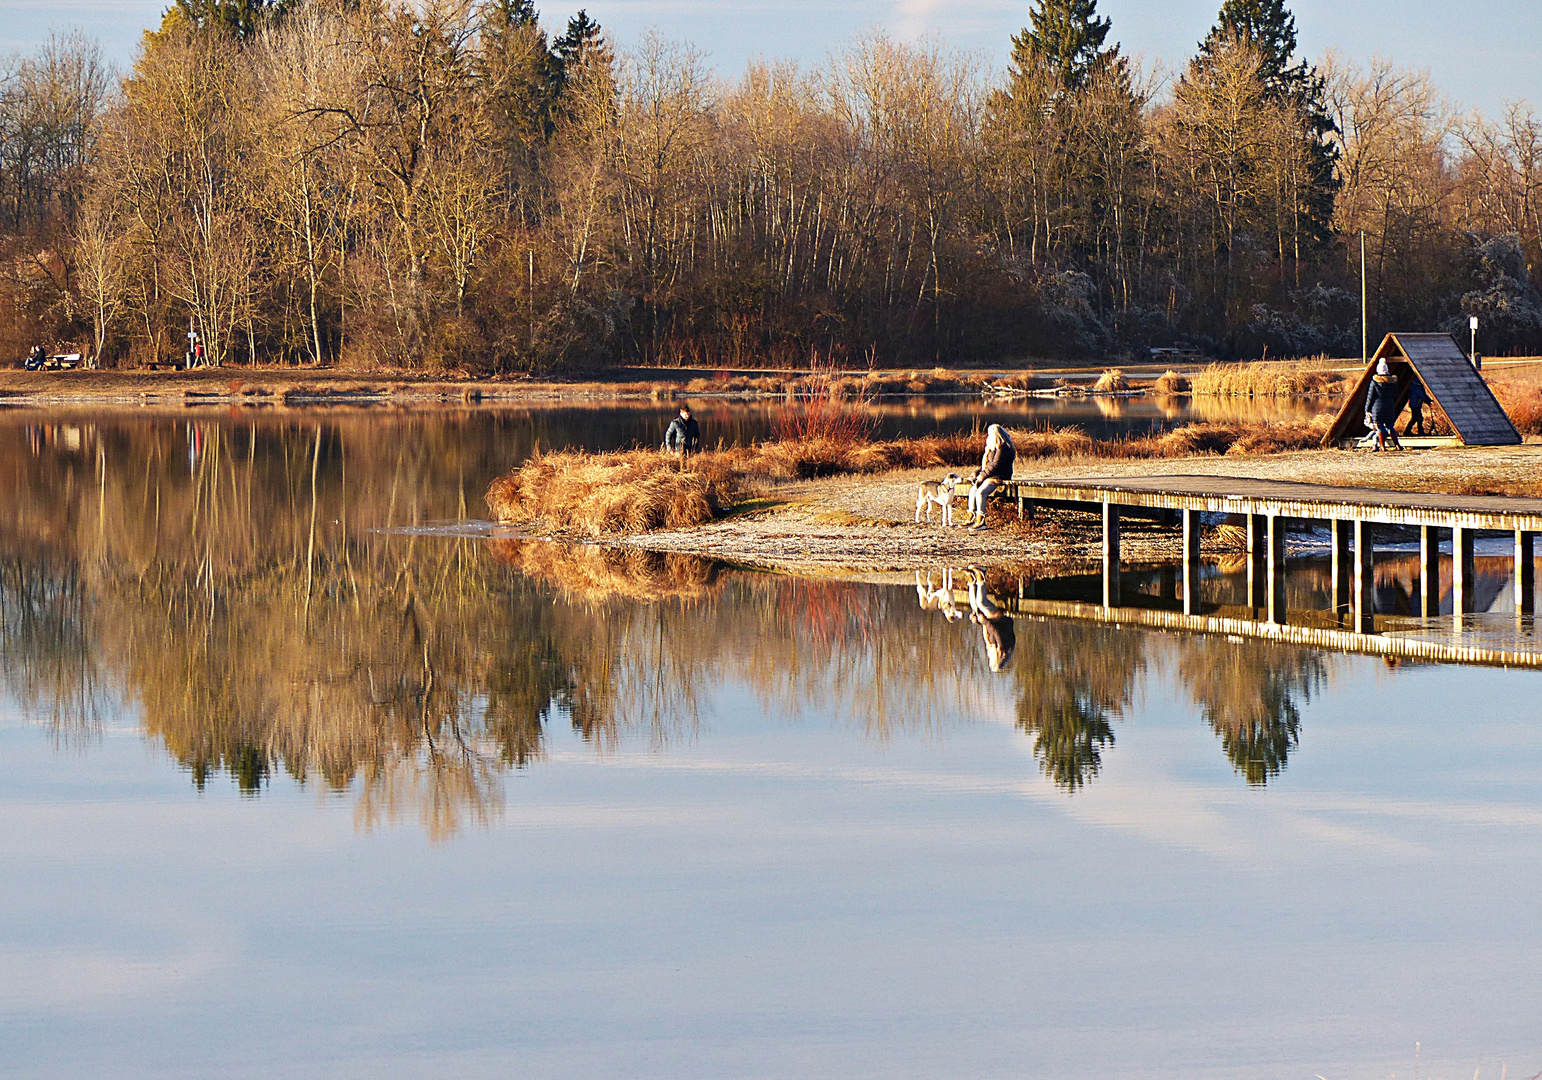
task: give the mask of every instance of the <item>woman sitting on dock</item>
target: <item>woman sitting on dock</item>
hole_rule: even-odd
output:
[[[967,504],[970,529],[977,531],[985,526],[985,508],[988,497],[1002,482],[1012,478],[1015,459],[1015,449],[1009,435],[999,424],[992,424],[988,426],[985,450],[980,467],[972,479]]]

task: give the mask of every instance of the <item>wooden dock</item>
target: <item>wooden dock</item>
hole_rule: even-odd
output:
[[[1000,486],[995,497],[1016,501],[1019,517],[1031,516],[1037,506],[1089,511],[1102,518],[1103,607],[1119,607],[1120,525],[1122,518],[1151,517],[1180,529],[1183,540],[1183,611],[1189,615],[1199,615],[1200,515],[1207,512],[1241,516],[1246,522],[1250,603],[1267,611],[1268,623],[1287,623],[1284,583],[1284,537],[1291,521],[1323,521],[1331,531],[1335,604],[1349,607],[1355,614],[1354,632],[1371,633],[1371,595],[1374,577],[1375,526],[1408,526],[1420,529],[1422,596],[1438,596],[1440,544],[1450,533],[1454,606],[1458,616],[1471,610],[1475,540],[1478,532],[1500,532],[1514,537],[1516,611],[1530,614],[1533,608],[1535,535],[1542,530],[1542,499],[1427,494],[1220,476],[1181,475],[1048,480],[1013,479]]]

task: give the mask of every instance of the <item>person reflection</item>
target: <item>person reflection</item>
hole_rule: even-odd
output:
[[[1009,665],[1016,645],[1015,627],[1011,616],[1001,610],[987,592],[985,574],[978,567],[969,567],[968,599],[971,609],[970,622],[980,626],[991,671],[1000,672]]]
[[[1232,642],[1206,638],[1185,642],[1178,672],[1207,723],[1221,740],[1223,750],[1238,774],[1251,786],[1262,786],[1282,772],[1299,742],[1300,714],[1296,698],[1307,700],[1324,685],[1329,672],[1320,653],[1259,642]]]

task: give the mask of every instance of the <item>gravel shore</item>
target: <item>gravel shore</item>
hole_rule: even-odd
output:
[[[768,500],[709,525],[630,536],[621,543],[656,551],[696,554],[748,566],[804,573],[905,571],[947,565],[1065,565],[1096,561],[1101,550],[1096,518],[1089,514],[1043,513],[1033,522],[1017,523],[1014,512],[998,510],[985,531],[913,522],[917,483],[939,476],[942,470],[927,469],[786,483],[770,491]],[[1390,453],[1328,450],[1290,452],[1264,456],[1207,456],[1160,460],[1066,460],[1018,462],[1017,476],[1049,479],[1197,474],[1285,480],[1387,490],[1462,493],[1542,494],[1542,443],[1512,447],[1450,448]],[[1132,521],[1123,530],[1122,551],[1125,562],[1159,561],[1179,555],[1178,531]],[[962,521],[962,494],[956,504]],[[1210,541],[1217,551],[1225,541]]]

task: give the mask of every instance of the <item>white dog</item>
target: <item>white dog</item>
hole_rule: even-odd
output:
[[[915,515],[915,523],[921,523],[923,512],[929,525],[933,504],[941,507],[941,523],[945,526],[951,526],[953,522],[953,502],[957,485],[963,481],[957,473],[949,473],[942,481],[927,481],[919,484]]]

